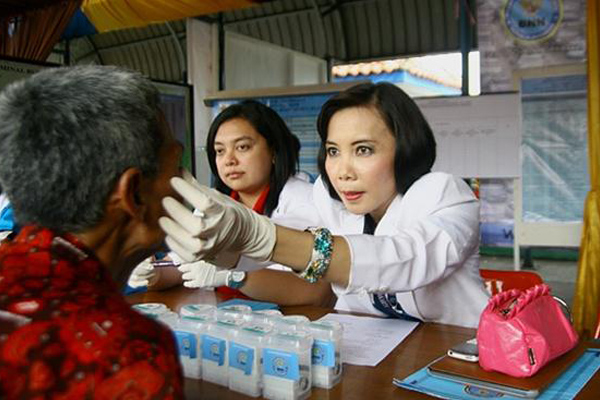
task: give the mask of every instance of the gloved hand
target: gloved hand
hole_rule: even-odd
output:
[[[148,258],[142,262],[135,267],[130,276],[128,281],[128,285],[133,288],[153,285],[159,278],[155,268],[151,262],[151,258]]]
[[[199,184],[188,172],[184,171],[183,178],[176,177],[171,179],[171,185],[186,201],[197,209],[194,214],[182,204],[171,197],[163,198],[163,206],[170,217],[161,217],[159,221],[160,226],[167,233],[166,241],[168,246],[182,258],[189,262],[201,259],[209,259],[214,258],[223,251],[235,254],[240,254],[259,261],[269,261],[276,241],[276,229],[274,223],[268,218],[260,215],[249,209],[242,204],[214,190]]]
[[[183,285],[190,288],[200,288],[211,289],[216,287],[223,286],[227,284],[230,271],[226,269],[217,267],[214,265],[202,260],[190,263],[185,263],[179,266],[178,269],[182,273]]]

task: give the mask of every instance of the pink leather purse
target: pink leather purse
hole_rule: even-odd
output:
[[[539,284],[525,291],[514,289],[500,293],[492,297],[481,315],[477,335],[479,354],[479,364],[484,370],[501,372],[514,377],[528,377],[533,375],[549,362],[572,349],[578,343],[578,337],[571,324],[564,314],[559,304],[550,294],[550,288],[545,284]]]

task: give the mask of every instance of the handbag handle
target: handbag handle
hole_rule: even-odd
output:
[[[498,310],[505,319],[513,318],[515,314],[519,312],[528,304],[539,297],[549,293],[549,287],[544,284],[540,284],[528,289],[524,291],[517,289],[511,289],[494,295],[490,300],[486,309],[490,311]],[[513,301],[508,308],[500,309],[500,307],[507,303],[511,298]]]
[[[552,296],[556,302],[557,301],[559,303],[563,312],[572,325],[573,323],[573,317],[570,309],[566,301],[561,298],[557,296]]]
[[[548,285],[544,284],[540,284],[528,289],[519,296],[515,305],[506,315],[506,318],[509,319],[513,318],[516,314],[520,313],[522,309],[535,300],[545,295],[549,295],[550,289]]]
[[[487,310],[492,311],[498,308],[505,303],[510,299],[518,298],[521,293],[521,291],[517,289],[512,289],[498,293],[491,298],[489,300],[488,304],[486,308]]]
[[[500,310],[502,315],[507,319],[513,318],[518,313],[527,305],[539,297],[550,294],[550,289],[548,285],[544,284],[540,284],[528,289],[524,292],[518,289],[513,289],[498,293],[490,299],[487,307],[486,308],[491,311],[497,309],[511,299],[515,299],[515,302],[510,309]],[[559,304],[563,310],[567,318],[572,324],[573,320],[570,309],[565,301],[559,297],[555,296],[552,296]]]

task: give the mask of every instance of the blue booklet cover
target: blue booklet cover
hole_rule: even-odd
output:
[[[514,397],[502,392],[480,387],[474,384],[468,384],[432,376],[425,367],[421,369],[404,379],[394,378],[393,382],[396,386],[406,389],[420,392],[435,397],[443,399],[470,400],[485,398],[501,398],[505,400],[522,400],[524,397]],[[600,349],[590,348],[545,390],[536,399],[541,400],[559,399],[564,400],[574,399],[577,394],[600,368]]]

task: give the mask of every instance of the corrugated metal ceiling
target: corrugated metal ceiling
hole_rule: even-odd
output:
[[[152,79],[171,82],[182,82],[186,68],[185,47],[185,21],[176,21],[171,23],[151,25],[143,28],[128,29],[93,35],[72,41],[71,50],[72,63],[94,63],[110,65],[117,65],[140,71]]]
[[[223,19],[226,29],[322,58],[330,58],[347,62],[405,55],[455,51],[460,48],[458,13],[459,4],[467,4],[472,15],[475,15],[474,1],[460,0],[281,0],[255,7],[223,13]],[[472,25],[470,34],[474,37],[477,31]]]
[[[224,29],[339,63],[412,55],[456,51],[460,50],[460,37],[458,17],[458,5],[467,5],[470,16],[476,15],[475,0],[279,0],[252,7],[199,18],[212,23],[223,23]],[[179,21],[170,23],[93,35],[73,42],[72,51],[72,61],[122,65],[142,71],[154,79],[177,82],[182,80],[185,69],[185,22]],[[475,24],[469,30],[474,48],[477,46]]]

